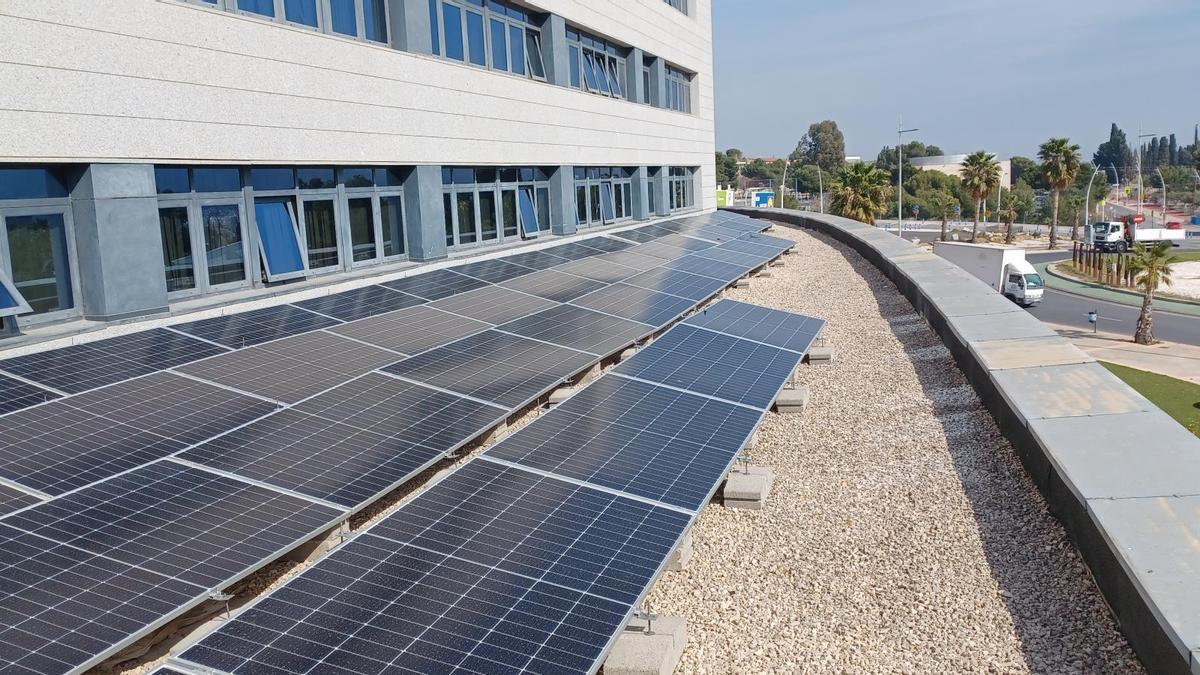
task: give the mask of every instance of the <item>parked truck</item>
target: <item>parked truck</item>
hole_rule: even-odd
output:
[[[954,263],[1011,300],[1026,307],[1038,304],[1043,299],[1044,285],[1042,278],[1025,258],[1025,250],[1019,247],[993,244],[978,244],[935,241],[933,253]]]
[[[1134,244],[1166,241],[1181,241],[1186,238],[1186,232],[1180,223],[1171,223],[1164,227],[1149,227],[1139,221],[1139,216],[1129,216],[1120,221],[1100,222],[1091,225],[1091,241],[1096,248],[1106,252],[1125,252],[1133,248]]]

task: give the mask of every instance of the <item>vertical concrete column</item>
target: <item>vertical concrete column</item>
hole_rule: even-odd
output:
[[[437,20],[430,13],[430,6],[428,0],[388,0],[390,38],[392,47],[399,50],[427,54],[433,53],[431,20]]]
[[[657,107],[664,107],[666,103],[666,63],[664,59],[655,57],[651,62],[650,67],[650,83],[649,97],[650,105]]]
[[[72,213],[81,296],[81,311],[85,319],[108,321],[166,311],[168,307],[163,247],[159,218],[154,170],[152,164],[92,164],[86,170],[72,192]]]
[[[669,174],[669,168],[665,166],[660,167],[649,167],[652,171],[649,182],[650,188],[654,195],[654,199],[655,213],[652,215],[661,216],[665,216],[670,215],[670,197],[668,176]]]
[[[560,166],[551,174],[549,188],[551,213],[552,233],[556,235],[570,235],[576,233],[577,227],[575,216],[574,185],[574,166]]]
[[[638,48],[632,48],[626,59],[626,75],[628,99],[638,103],[646,102],[646,88],[642,73],[644,58],[644,51]]]
[[[546,74],[547,82],[564,87],[570,86],[570,69],[569,56],[566,38],[566,25],[563,17],[551,13],[541,24],[541,37],[542,55]]]
[[[410,258],[415,261],[429,261],[445,258],[447,254],[441,173],[441,167],[437,165],[420,165],[411,169],[404,180],[405,225],[410,251]]]
[[[633,213],[633,217],[637,220],[645,220],[650,217],[649,208],[649,195],[647,187],[648,169],[643,166],[638,166],[633,175],[631,181]]]

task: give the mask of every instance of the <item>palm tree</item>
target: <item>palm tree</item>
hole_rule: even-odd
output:
[[[1072,185],[1080,169],[1079,145],[1070,143],[1069,138],[1051,138],[1040,146],[1038,155],[1046,182],[1051,189],[1053,201],[1052,212],[1052,220],[1049,236],[1049,246],[1052,250],[1057,244],[1057,228],[1059,216],[1059,200],[1061,192]]]
[[[1004,195],[997,213],[998,218],[1005,224],[1005,237],[1004,244],[1013,244],[1013,224],[1018,217],[1017,200],[1011,192]]]
[[[945,189],[937,189],[921,193],[918,197],[933,216],[941,220],[941,230],[940,241],[947,241],[947,222],[950,215],[959,204],[958,198]]]
[[[1134,336],[1134,341],[1139,344],[1148,345],[1156,343],[1153,333],[1153,313],[1152,309],[1154,292],[1160,286],[1168,287],[1172,285],[1172,265],[1179,260],[1175,256],[1170,254],[1170,242],[1160,242],[1152,247],[1142,243],[1136,245],[1129,261],[1134,274],[1135,283],[1143,292],[1143,301]]]
[[[832,210],[838,215],[874,225],[876,216],[882,214],[887,208],[891,196],[890,179],[888,173],[872,165],[861,163],[847,164],[840,169],[830,190]]]
[[[976,240],[982,202],[999,185],[1000,175],[1000,166],[993,156],[985,151],[978,151],[967,156],[963,163],[961,177],[964,185],[975,200],[975,215],[972,233],[972,243]]]

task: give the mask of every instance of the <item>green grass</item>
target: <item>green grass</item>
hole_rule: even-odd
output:
[[[1200,404],[1200,385],[1178,379],[1102,361],[1102,365],[1124,382],[1148,398],[1157,406],[1185,427],[1200,435]]]
[[[1172,251],[1172,255],[1176,258],[1178,262],[1183,262],[1200,261],[1200,250],[1188,250],[1184,251]]]

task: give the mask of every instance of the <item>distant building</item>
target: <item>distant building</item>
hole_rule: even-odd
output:
[[[949,175],[961,177],[963,165],[967,157],[966,153],[965,154],[948,155],[913,158],[909,160],[912,165],[922,170],[937,171]],[[1007,189],[1012,187],[1012,169],[1011,160],[999,160],[1001,186]]]

